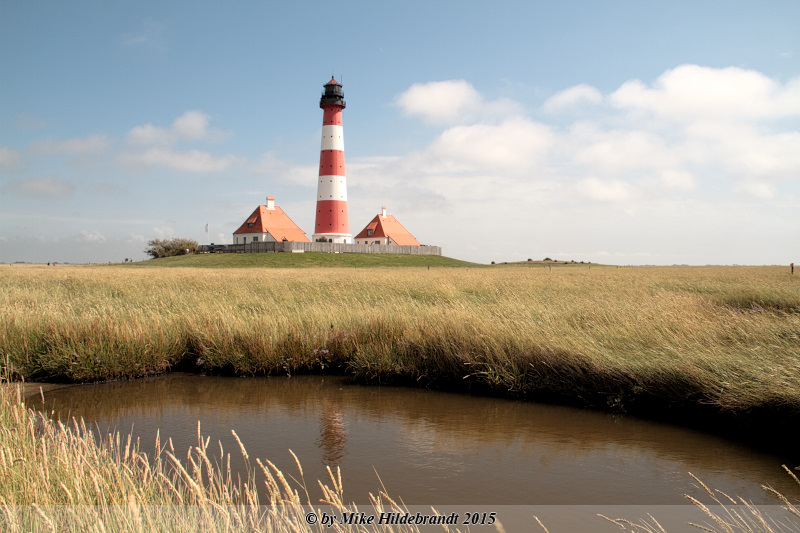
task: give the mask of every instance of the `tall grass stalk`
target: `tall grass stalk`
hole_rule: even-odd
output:
[[[329,469],[329,481],[319,483],[324,495],[324,502],[311,502],[298,460],[299,481],[293,485],[271,462],[258,459],[252,464],[244,446],[239,443],[248,469],[244,480],[230,470],[230,455],[220,447],[217,455],[209,446],[209,440],[203,437],[198,423],[198,443],[184,454],[168,444],[158,444],[149,457],[131,437],[113,433],[98,439],[82,420],[74,420],[68,425],[54,422],[46,416],[25,408],[19,388],[0,382],[0,530],[14,532],[86,531],[209,532],[258,531],[272,533],[316,531],[363,531],[410,532],[419,531],[414,525],[396,525],[371,528],[338,524],[331,528],[306,522],[306,513],[322,505],[339,513],[359,511],[355,504],[345,504],[340,474]],[[382,493],[371,497],[373,513],[379,515],[381,511],[403,512],[403,507]]]
[[[713,490],[690,472],[689,474],[715,503],[708,505],[689,495],[684,496],[701,512],[706,522],[688,522],[690,526],[709,533],[780,533],[800,531],[800,510],[784,496],[770,487],[762,486],[764,490],[773,495],[782,505],[782,516],[777,517],[741,498],[734,498],[719,490]],[[668,533],[652,515],[636,523],[622,518],[612,519],[603,515],[599,516],[619,526],[621,530],[643,533]],[[787,473],[800,485],[800,481],[791,470],[784,466]]]

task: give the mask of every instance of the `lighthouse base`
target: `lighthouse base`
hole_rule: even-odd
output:
[[[342,244],[353,244],[353,238],[351,234],[331,233],[315,233],[312,238],[312,242],[320,242],[320,240],[324,238],[326,242]]]

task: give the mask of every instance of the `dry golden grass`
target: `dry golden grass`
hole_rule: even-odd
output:
[[[702,405],[733,413],[762,408],[800,412],[800,278],[781,268],[654,268],[470,269],[430,268],[220,269],[89,267],[15,267],[3,266],[0,278],[1,352],[11,359],[14,371],[28,379],[91,380],[143,375],[175,368],[247,374],[345,370],[367,381],[408,381],[489,389],[523,397],[540,395],[577,396],[620,410],[656,400],[666,405]]]
[[[134,269],[115,267],[0,267],[0,352],[6,359],[3,368],[17,377],[80,380],[139,376],[184,365],[194,370],[248,374],[343,370],[367,380],[408,380],[447,385],[456,384],[528,397],[544,394],[568,399],[579,397],[620,409],[656,403],[707,407],[740,414],[760,408],[794,414],[800,411],[800,278],[778,268],[717,268],[433,269]],[[107,530],[144,531],[238,531],[249,527],[267,531],[308,531],[303,519],[304,493],[267,462],[248,463],[248,480],[239,480],[227,469],[227,452],[213,452],[204,438],[185,455],[165,444],[148,457],[129,439],[113,435],[98,443],[81,421],[66,428],[24,408],[18,396],[0,386],[0,523],[9,531]],[[333,472],[324,493],[334,507],[354,510],[341,500],[341,486]],[[714,522],[720,531],[759,530],[731,523],[733,514]],[[267,484],[270,502],[258,501],[257,483]],[[373,501],[375,509],[397,507],[381,495]],[[281,503],[254,514],[254,504]]]
[[[770,487],[762,486],[763,489],[775,497],[781,504],[781,514],[777,517],[774,508],[770,514],[740,497],[734,498],[721,491],[711,489],[693,474],[688,473],[706,492],[707,496],[713,503],[708,505],[693,497],[684,495],[696,508],[700,510],[705,521],[687,522],[690,526],[709,533],[779,533],[800,531],[800,509],[781,494]],[[612,519],[603,515],[598,516],[619,526],[621,530],[643,533],[667,533],[666,529],[650,514],[647,519],[636,522],[621,518]],[[800,485],[798,478],[784,465],[784,470]]]

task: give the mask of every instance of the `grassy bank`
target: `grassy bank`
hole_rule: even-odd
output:
[[[0,352],[9,357],[15,373],[29,380],[81,381],[133,377],[174,369],[231,374],[290,374],[300,372],[347,372],[366,382],[411,383],[554,401],[649,415],[711,414],[727,423],[800,421],[800,278],[779,267],[637,268],[623,269],[582,265],[557,268],[327,268],[237,268],[39,267],[3,266],[0,278],[0,304],[2,308]],[[248,254],[252,256],[279,256],[283,254]]]
[[[362,254],[298,253],[274,253],[224,254],[214,253],[169,257],[133,263],[125,265],[134,268],[186,267],[209,268],[294,268],[327,267],[479,267],[479,265],[442,256],[379,254]]]

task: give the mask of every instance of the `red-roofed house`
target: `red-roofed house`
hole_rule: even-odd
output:
[[[391,215],[387,215],[385,205],[380,213],[355,237],[355,244],[382,244],[386,245],[391,244],[413,246],[421,246],[419,242]]]
[[[305,242],[310,242],[303,231],[288,217],[282,209],[274,204],[274,197],[268,196],[266,205],[259,205],[246,221],[233,234],[234,244],[240,244],[258,242],[280,242],[284,241]]]

